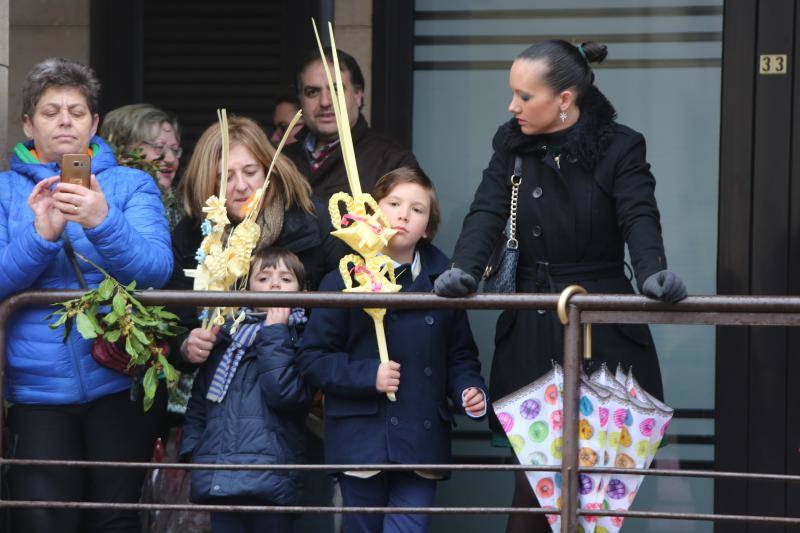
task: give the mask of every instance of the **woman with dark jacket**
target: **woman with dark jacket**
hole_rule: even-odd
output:
[[[299,257],[304,266],[306,274],[306,288],[315,289],[326,272],[338,267],[338,261],[347,251],[346,246],[330,235],[331,227],[326,208],[313,203],[309,184],[288,159],[279,156],[272,174],[257,221],[261,228],[261,235],[257,247],[273,246],[287,249]],[[174,271],[167,288],[189,290],[193,288],[193,279],[186,276],[183,270],[197,268],[196,254],[203,238],[201,227],[204,217],[202,210],[206,200],[212,195],[219,194],[219,168],[221,153],[220,127],[215,123],[205,131],[199,140],[178,188],[178,197],[187,216],[175,227],[172,236]],[[234,226],[241,220],[240,211],[246,200],[263,184],[275,151],[261,127],[251,118],[232,116],[229,120],[230,150],[226,202],[228,217]],[[202,363],[210,352],[193,350],[194,346],[183,346],[182,354],[189,363]],[[185,326],[192,328],[198,324],[194,307],[177,310]]]
[[[509,111],[515,116],[499,128],[493,139],[494,153],[476,193],[455,248],[453,266],[436,280],[435,290],[440,296],[459,297],[474,292],[511,213],[512,173],[520,177],[516,229],[520,252],[516,288],[517,292],[560,292],[570,284],[580,284],[591,293],[634,293],[625,271],[624,248],[628,245],[638,288],[645,295],[672,303],[686,297],[685,285],[667,266],[662,239],[659,213],[654,194],[655,181],[645,157],[645,140],[641,134],[615,121],[616,111],[595,85],[590,63],[604,60],[607,47],[591,42],[576,47],[562,40],[540,42],[527,49],[513,62],[508,80],[512,93]],[[562,358],[562,328],[553,312],[541,310],[506,310],[498,319],[490,384],[490,398],[498,399],[537,379],[551,368],[551,360]],[[656,351],[647,325],[609,325],[594,327],[592,368],[606,362],[613,370],[619,363],[627,370],[631,365],[638,381],[652,394],[663,399],[662,381]],[[508,531],[550,531],[542,516],[514,516],[509,521]],[[514,505],[535,505],[535,499],[523,475],[517,476]],[[493,443],[506,442],[498,422],[492,417]]]

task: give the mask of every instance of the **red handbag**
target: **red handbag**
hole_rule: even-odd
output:
[[[128,366],[132,357],[124,350],[124,341],[119,341],[112,343],[106,340],[101,337],[97,337],[92,344],[91,354],[97,363],[105,367],[133,377],[136,368],[132,365]],[[169,352],[169,347],[168,343],[164,341],[160,341],[157,345],[161,348],[165,358]]]
[[[126,351],[124,347],[124,338],[120,339],[116,343],[112,343],[106,340],[100,335],[93,340],[91,351],[92,356],[98,364],[105,367],[133,377],[137,370],[133,365],[129,365],[131,357]],[[65,231],[62,236],[66,255],[75,274],[79,284],[83,290],[88,290],[87,284],[77,262],[74,251],[67,233]],[[162,350],[163,355],[167,356],[169,352],[169,344],[165,341],[161,341],[157,344]]]
[[[134,372],[134,367],[129,364],[131,357],[127,352],[116,343],[111,343],[101,337],[97,337],[92,344],[91,353],[96,362],[102,366],[132,376]]]

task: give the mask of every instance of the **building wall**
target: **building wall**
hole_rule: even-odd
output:
[[[89,63],[90,47],[90,0],[0,0],[0,86],[9,97],[0,101],[0,170],[7,167],[9,149],[24,138],[21,121],[21,87],[25,76],[31,67],[47,57],[59,56]],[[336,38],[338,47],[353,55],[361,67],[366,81],[365,104],[362,111],[367,119],[371,118],[372,54],[372,0],[337,0],[335,4]]]
[[[8,94],[9,40],[9,0],[0,0],[0,94]],[[7,132],[8,100],[5,98],[0,98],[0,148],[7,146]],[[5,168],[7,164],[7,158],[4,150],[0,154],[0,170]]]
[[[334,19],[335,23],[335,36],[337,48],[341,49],[352,55],[360,66],[365,79],[365,97],[362,112],[369,122],[371,115],[372,60],[372,0],[336,0],[335,5]]]
[[[0,86],[6,86],[3,77],[8,76],[7,108],[2,107],[5,102],[0,103],[0,124],[7,125],[7,136],[0,135],[0,147],[4,147],[0,166],[6,169],[8,151],[15,144],[24,139],[21,121],[21,91],[22,83],[29,69],[43,59],[56,56],[77,60],[89,64],[89,26],[90,0],[1,0],[0,5],[0,38],[2,34],[3,19],[7,21],[6,42],[0,41]]]

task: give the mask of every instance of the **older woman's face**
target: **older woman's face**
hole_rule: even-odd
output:
[[[228,167],[228,177],[225,202],[229,219],[233,221],[238,221],[242,220],[241,211],[246,202],[255,191],[263,186],[266,178],[266,171],[264,167],[246,146],[239,144],[233,144],[229,150]]]
[[[543,80],[543,76],[547,71],[547,65],[541,60],[516,59],[512,65],[509,76],[509,85],[513,93],[508,108],[517,120],[522,132],[527,135],[532,135],[553,132],[564,128],[566,124],[561,121],[559,116],[564,106],[562,95],[554,93],[552,89]]]
[[[161,158],[159,167],[158,180],[161,186],[167,189],[171,187],[180,163],[178,153],[182,153],[179,141],[171,124],[167,122],[162,123],[154,126],[151,136],[152,140],[141,143],[140,147],[145,158],[151,161]]]
[[[26,136],[33,141],[39,160],[44,163],[54,162],[61,163],[62,155],[70,153],[87,153],[92,136],[96,133],[99,119],[98,114],[92,114],[82,93],[75,87],[49,87],[42,94],[36,104],[33,117],[26,115],[23,119],[23,128]]]

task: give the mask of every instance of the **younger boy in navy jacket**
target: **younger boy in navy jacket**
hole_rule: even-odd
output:
[[[384,319],[390,362],[380,363],[373,321],[362,309],[326,308],[313,310],[297,358],[300,371],[313,384],[325,392],[325,457],[328,464],[445,464],[450,462],[450,432],[453,421],[448,398],[476,419],[486,415],[486,386],[481,376],[477,350],[465,311],[448,309],[388,310]],[[431,292],[434,279],[450,265],[446,256],[429,242],[438,227],[439,209],[432,183],[420,170],[403,167],[383,176],[376,184],[372,194],[397,233],[383,252],[394,260],[397,282],[408,292]],[[444,478],[443,472],[361,472],[337,472],[345,506],[431,506],[434,502],[436,479]],[[426,532],[431,517],[418,514],[349,514],[344,515],[344,532]],[[345,287],[338,270],[327,274],[320,286],[320,291],[340,291]],[[390,402],[385,393],[394,391],[398,400]]]
[[[187,343],[199,358],[208,357],[195,380],[187,410],[180,452],[194,463],[229,464],[297,464],[303,462],[304,440],[304,422],[311,399],[311,391],[295,368],[295,352],[297,329],[305,320],[302,309],[270,308],[247,310],[246,318],[232,334],[230,320],[219,332],[214,345],[191,333]],[[196,503],[260,505],[299,505],[301,497],[301,472],[258,470],[191,470],[191,500]],[[296,291],[303,286],[304,271],[302,263],[292,252],[278,248],[267,248],[256,251],[248,287],[254,291]],[[292,516],[286,513],[233,513],[211,512],[212,533],[282,533],[291,531]]]

